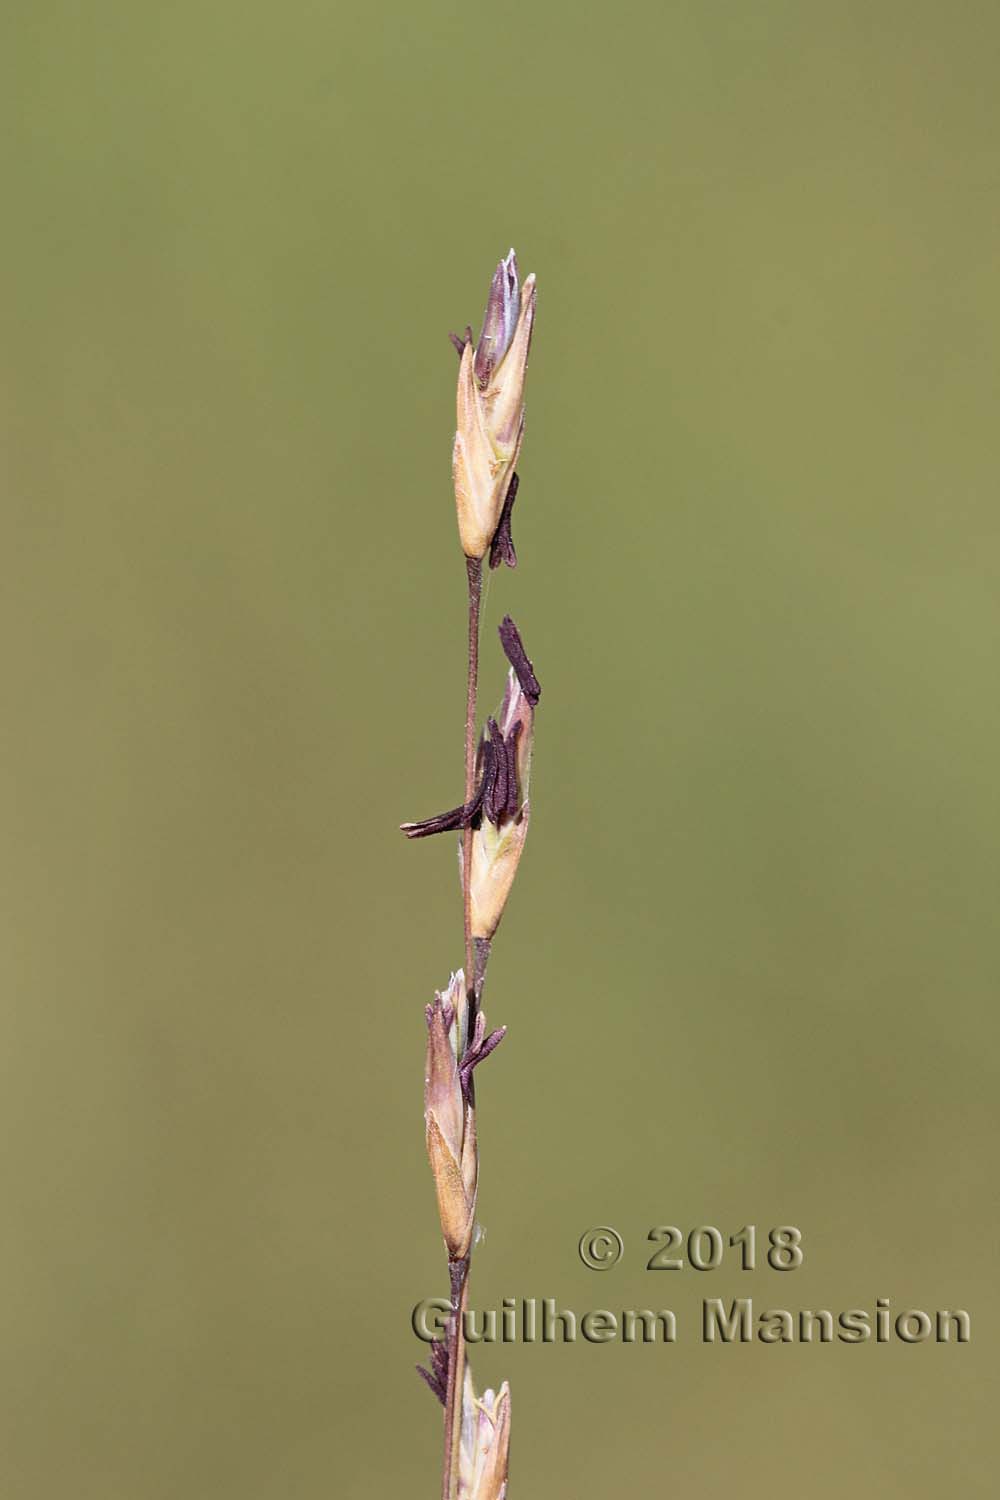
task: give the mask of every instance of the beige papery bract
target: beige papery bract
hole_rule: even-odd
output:
[[[510,1396],[507,1382],[503,1383],[497,1393],[488,1388],[481,1398],[476,1397],[470,1372],[467,1367],[464,1380],[459,1465],[458,1494],[461,1500],[504,1500],[507,1488],[508,1458],[510,1423]]]
[[[457,389],[457,423],[452,466],[460,541],[467,558],[483,559],[494,537],[520,451],[524,426],[523,391],[535,311],[536,286],[533,274],[518,289],[516,258],[513,252],[496,268],[482,334],[476,348],[467,336],[462,352]]]
[[[460,1020],[466,997],[465,975],[461,969],[452,976],[447,991],[437,994],[434,1005],[428,1008],[428,1033],[425,1078],[425,1118],[427,1150],[435,1182],[441,1226],[450,1260],[459,1260],[468,1255],[473,1231],[478,1175],[478,1160],[474,1110],[464,1097],[459,1070]]]

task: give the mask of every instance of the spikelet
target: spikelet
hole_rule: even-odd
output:
[[[451,1261],[467,1257],[473,1232],[478,1175],[478,1159],[474,1111],[464,1095],[459,1068],[460,1031],[459,1018],[464,1010],[466,994],[464,975],[460,969],[451,979],[446,992],[437,994],[433,1005],[427,1007],[428,1034],[425,1076],[425,1118],[427,1150],[435,1183],[442,1231]]]
[[[535,311],[536,285],[532,274],[519,289],[516,256],[512,249],[494,274],[481,337],[474,348],[469,331],[462,348],[457,391],[457,423],[452,466],[460,540],[466,556],[481,560],[490,548],[499,523],[521,447],[524,425],[523,391]]]
[[[510,1397],[508,1385],[504,1382],[497,1393],[488,1388],[481,1398],[476,1397],[470,1372],[466,1366],[463,1393],[458,1485],[459,1500],[505,1500],[507,1485],[510,1421]]]
[[[491,721],[492,740],[480,746],[480,758],[484,757],[487,743],[491,743],[493,772],[483,815],[473,834],[470,885],[472,932],[476,939],[491,941],[502,917],[524,847],[530,818],[529,785],[535,713],[541,690],[514,622],[507,616],[500,627],[501,640],[511,665],[504,698],[497,721]]]

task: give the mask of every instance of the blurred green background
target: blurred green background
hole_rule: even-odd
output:
[[[998,11],[982,4],[628,3],[594,11],[562,5],[129,3],[8,0],[3,17],[2,647],[2,1359],[0,1486],[9,1500],[262,1500],[436,1494],[440,1424],[413,1372],[412,1304],[446,1285],[422,1132],[423,1005],[462,957],[453,841],[408,847],[395,828],[460,796],[464,581],[448,477],[456,363],[445,333],[480,319],[492,266],[512,242],[541,285],[515,531],[521,566],[492,578],[484,635],[484,708],[501,692],[496,622],[513,612],[541,676],[531,838],[490,971],[488,1013],[511,1034],[480,1084],[483,1167],[473,1305],[546,1295],[573,1309],[672,1306],[683,1328],[677,1347],[496,1347],[475,1353],[478,1381],[513,1383],[512,1497],[668,1493],[896,1497],[992,1494],[995,1454],[998,753]],[[694,1333],[702,1297],[745,1295],[761,1307],[967,1307],[971,1345],[703,1348]],[[801,1272],[647,1274],[650,1226],[800,1225],[807,1256]],[[575,1244],[596,1223],[620,1229],[626,1258],[605,1276],[583,1269]]]

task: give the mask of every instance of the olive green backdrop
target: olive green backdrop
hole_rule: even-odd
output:
[[[491,580],[484,639],[484,704],[500,695],[499,617],[515,614],[541,676],[531,837],[488,981],[488,1012],[511,1032],[480,1083],[483,1171],[473,1304],[546,1295],[573,1309],[673,1306],[682,1328],[676,1347],[514,1346],[476,1352],[479,1381],[512,1380],[512,1497],[666,1494],[941,1497],[990,1494],[995,1455],[998,754],[998,14],[988,4],[848,3],[400,4],[8,0],[3,17],[2,657],[2,1142],[0,1490],[12,1500],[308,1500],[436,1494],[440,1439],[433,1401],[413,1376],[412,1304],[445,1288],[422,1131],[423,1005],[462,956],[453,840],[408,847],[395,827],[460,797],[464,581],[448,477],[456,364],[445,333],[480,318],[492,265],[512,242],[541,285],[515,532],[521,564]],[[701,1297],[745,1295],[762,1307],[968,1308],[971,1345],[704,1348],[696,1334]],[[646,1273],[650,1226],[798,1224],[807,1255],[799,1273]],[[624,1235],[624,1261],[602,1276],[578,1261],[580,1233],[603,1223]]]

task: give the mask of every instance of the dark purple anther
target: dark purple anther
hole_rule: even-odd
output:
[[[431,1370],[418,1365],[415,1369],[444,1407],[446,1403],[449,1359],[446,1343],[442,1340],[436,1340],[431,1344],[430,1355]]]
[[[467,324],[464,335],[461,337],[453,332],[449,332],[448,336],[454,347],[461,361],[466,344],[473,342],[473,335],[471,326]]]
[[[519,801],[517,777],[517,747],[523,724],[518,720],[513,726],[504,743],[504,751],[507,762],[507,795],[506,806],[503,812],[512,817],[516,816],[519,808]]]
[[[508,760],[503,736],[495,719],[491,718],[488,721],[489,744],[492,754],[492,776],[488,794],[484,799],[484,810],[489,821],[498,826],[501,817],[506,810],[508,795]]]
[[[460,830],[475,823],[482,811],[484,800],[492,787],[494,772],[493,766],[494,748],[487,740],[481,747],[483,762],[483,773],[478,787],[471,801],[427,819],[401,825],[401,830],[410,839],[422,838],[443,832]]]
[[[504,651],[516,675],[522,690],[532,708],[536,706],[540,698],[541,689],[532,665],[526,653],[518,630],[510,616],[505,616],[499,628],[500,639]]]
[[[463,1094],[467,1102],[471,1102],[471,1083],[473,1070],[492,1053],[502,1040],[506,1033],[506,1026],[493,1030],[487,1037],[485,1033],[485,1017],[481,1011],[477,1016],[472,1040],[465,1052],[459,1065],[459,1075]]]
[[[511,477],[497,527],[490,546],[489,559],[490,570],[496,570],[503,563],[513,569],[518,564],[512,537],[511,526],[512,511],[519,487],[519,476],[515,471]]]

